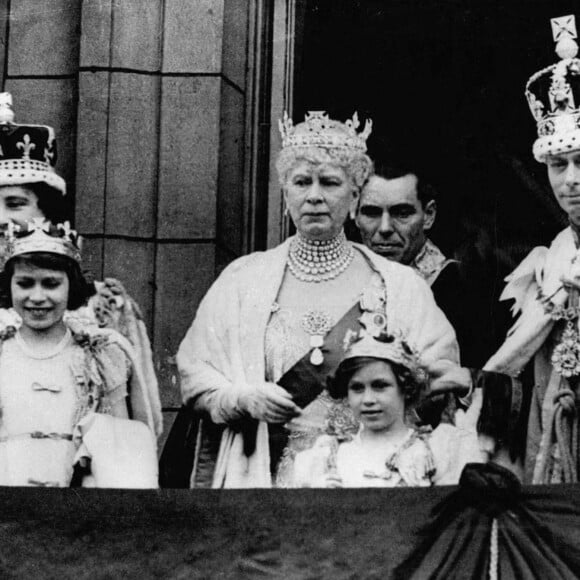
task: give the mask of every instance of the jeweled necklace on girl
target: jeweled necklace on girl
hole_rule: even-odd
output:
[[[288,267],[293,276],[302,281],[316,283],[333,279],[345,271],[354,258],[354,248],[347,240],[342,230],[337,236],[329,240],[310,240],[298,233],[291,244],[288,257]]]

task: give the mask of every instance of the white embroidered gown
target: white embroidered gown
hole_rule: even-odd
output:
[[[422,432],[409,428],[405,437],[395,445],[387,443],[380,449],[370,449],[364,445],[360,432],[349,441],[340,443],[333,437],[321,436],[312,448],[297,454],[294,464],[292,487],[426,487],[434,485],[457,485],[464,465],[470,462],[484,462],[485,458],[479,447],[475,430],[465,430],[446,424],[440,424],[435,430]]]
[[[17,486],[47,486],[60,487],[70,485],[73,473],[73,464],[76,448],[73,438],[74,427],[86,411],[91,401],[83,394],[82,379],[75,376],[73,369],[78,367],[78,357],[83,354],[68,331],[61,342],[50,352],[42,356],[35,355],[19,336],[3,341],[0,356],[0,400],[1,410],[0,433],[0,485]]]

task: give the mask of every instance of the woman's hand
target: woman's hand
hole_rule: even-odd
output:
[[[470,390],[472,386],[472,379],[470,371],[466,368],[460,366],[448,360],[439,360],[432,364],[428,367],[429,377],[429,384],[431,393],[443,393],[452,391],[461,396],[465,396]]]
[[[580,290],[580,276],[576,275],[572,276],[573,275],[561,275],[561,281],[565,288],[569,290],[571,289]]]
[[[241,409],[256,419],[272,423],[284,423],[301,414],[301,409],[292,401],[292,397],[285,389],[274,383],[264,383],[250,390],[249,389],[240,395],[238,401]]]

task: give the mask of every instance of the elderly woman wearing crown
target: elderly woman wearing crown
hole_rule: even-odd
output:
[[[0,93],[0,228],[12,223],[23,226],[34,218],[46,218],[55,224],[64,221],[66,183],[54,170],[56,159],[56,141],[53,129],[48,126],[15,124],[12,106],[12,99],[10,93]],[[122,333],[131,343],[136,352],[144,379],[141,385],[142,390],[131,392],[131,408],[133,417],[147,422],[158,436],[162,429],[161,409],[157,381],[153,365],[150,343],[138,307],[117,280],[108,279],[103,282],[97,282],[88,306],[66,314],[66,318],[70,324],[86,324],[114,329]],[[0,247],[0,263],[4,262],[2,245]]]
[[[84,305],[93,290],[81,273],[76,233],[66,224],[55,225],[38,217],[22,228],[13,224],[8,227],[7,260],[0,277],[0,296],[5,307],[0,324],[0,485],[68,487],[73,481],[74,465],[82,466],[78,480],[86,485],[108,487],[157,487],[157,466],[154,434],[144,423],[128,420],[127,397],[129,386],[138,387],[142,379],[132,347],[118,332],[108,329],[72,330],[64,322],[65,312]]]
[[[404,330],[412,344],[421,349],[426,364],[437,359],[457,360],[458,350],[453,329],[437,306],[427,285],[408,268],[382,258],[345,238],[343,225],[348,215],[354,216],[361,186],[373,168],[365,152],[371,121],[359,133],[357,116],[343,124],[320,112],[312,112],[296,127],[286,115],[281,126],[283,145],[276,164],[288,212],[298,233],[272,250],[252,254],[234,261],[221,275],[204,298],[177,355],[183,400],[199,414],[223,427],[214,470],[210,458],[211,443],[204,437],[203,425],[196,445],[200,452],[191,479],[192,486],[235,487],[267,487],[276,482],[286,486],[294,454],[309,447],[323,431],[332,402],[326,390],[327,377],[333,373],[342,356],[342,345],[346,332],[359,329],[362,324],[378,332],[395,326]]]

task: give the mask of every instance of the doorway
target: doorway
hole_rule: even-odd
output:
[[[375,126],[369,141],[369,155],[387,157],[418,168],[435,185],[439,195],[439,211],[433,237],[446,253],[468,260],[475,247],[479,255],[491,264],[497,278],[502,278],[535,245],[548,243],[565,224],[547,183],[544,166],[534,161],[531,150],[536,128],[523,94],[526,81],[534,72],[556,61],[549,18],[574,13],[573,1],[508,2],[475,0],[304,0],[299,27],[302,32],[295,59],[301,66],[294,71],[293,116],[298,123],[308,110],[326,110],[332,118],[347,119],[357,110],[360,118],[372,117]]]

